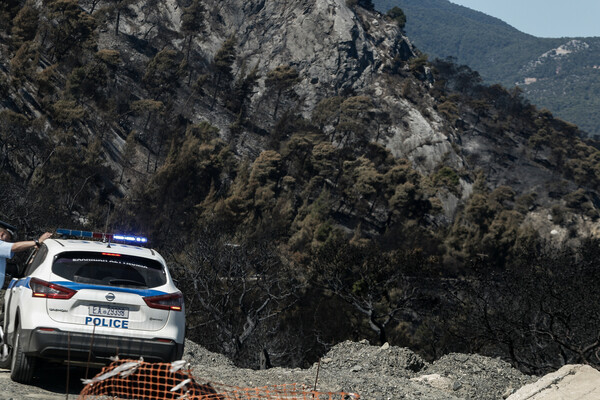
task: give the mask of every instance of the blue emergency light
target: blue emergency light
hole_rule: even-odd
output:
[[[116,234],[96,232],[75,230],[63,229],[57,229],[56,232],[61,235],[72,236],[87,238],[118,241],[122,241],[132,243],[144,244],[148,242],[148,239],[145,237],[129,235],[120,234]]]

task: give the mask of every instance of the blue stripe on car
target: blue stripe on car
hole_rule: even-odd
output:
[[[9,284],[8,289],[10,289],[14,287],[19,287],[23,286],[29,288],[29,282],[31,278],[32,277],[28,277],[17,280],[15,279],[13,279]]]
[[[75,282],[67,281],[54,281],[50,283],[52,283],[71,289],[79,291],[83,289],[100,290],[128,293],[137,294],[143,297],[163,295],[168,293],[156,290],[148,289],[137,289],[120,287],[85,284]]]
[[[167,292],[149,289],[137,289],[120,287],[85,284],[68,281],[53,281],[52,283],[71,289],[79,291],[83,289],[102,290],[136,294],[145,297],[155,296],[167,294]],[[12,280],[9,285],[8,289],[15,287],[22,287],[30,288],[30,283],[31,277],[27,277],[19,280]]]

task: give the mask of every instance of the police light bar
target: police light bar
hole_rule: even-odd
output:
[[[87,238],[107,240],[122,241],[132,243],[144,244],[148,242],[148,239],[145,237],[128,235],[86,231],[63,229],[57,229],[56,232],[61,235],[72,236]]]

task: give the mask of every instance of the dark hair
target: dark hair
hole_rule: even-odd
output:
[[[0,232],[5,231],[3,232],[7,232],[11,237],[11,240],[14,240],[16,236],[16,232],[13,231],[13,230],[3,227],[0,226]]]

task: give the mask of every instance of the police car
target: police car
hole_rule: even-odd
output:
[[[42,359],[88,365],[107,364],[110,357],[135,358],[143,357],[145,361],[170,362],[181,358],[184,345],[185,315],[182,293],[177,289],[169,273],[164,259],[154,250],[140,246],[148,241],[141,237],[58,229],[57,233],[70,237],[83,237],[83,239],[47,239],[28,261],[22,279],[13,278],[5,293],[4,314],[0,367],[10,368],[12,380],[28,384],[33,376],[36,363]]]

